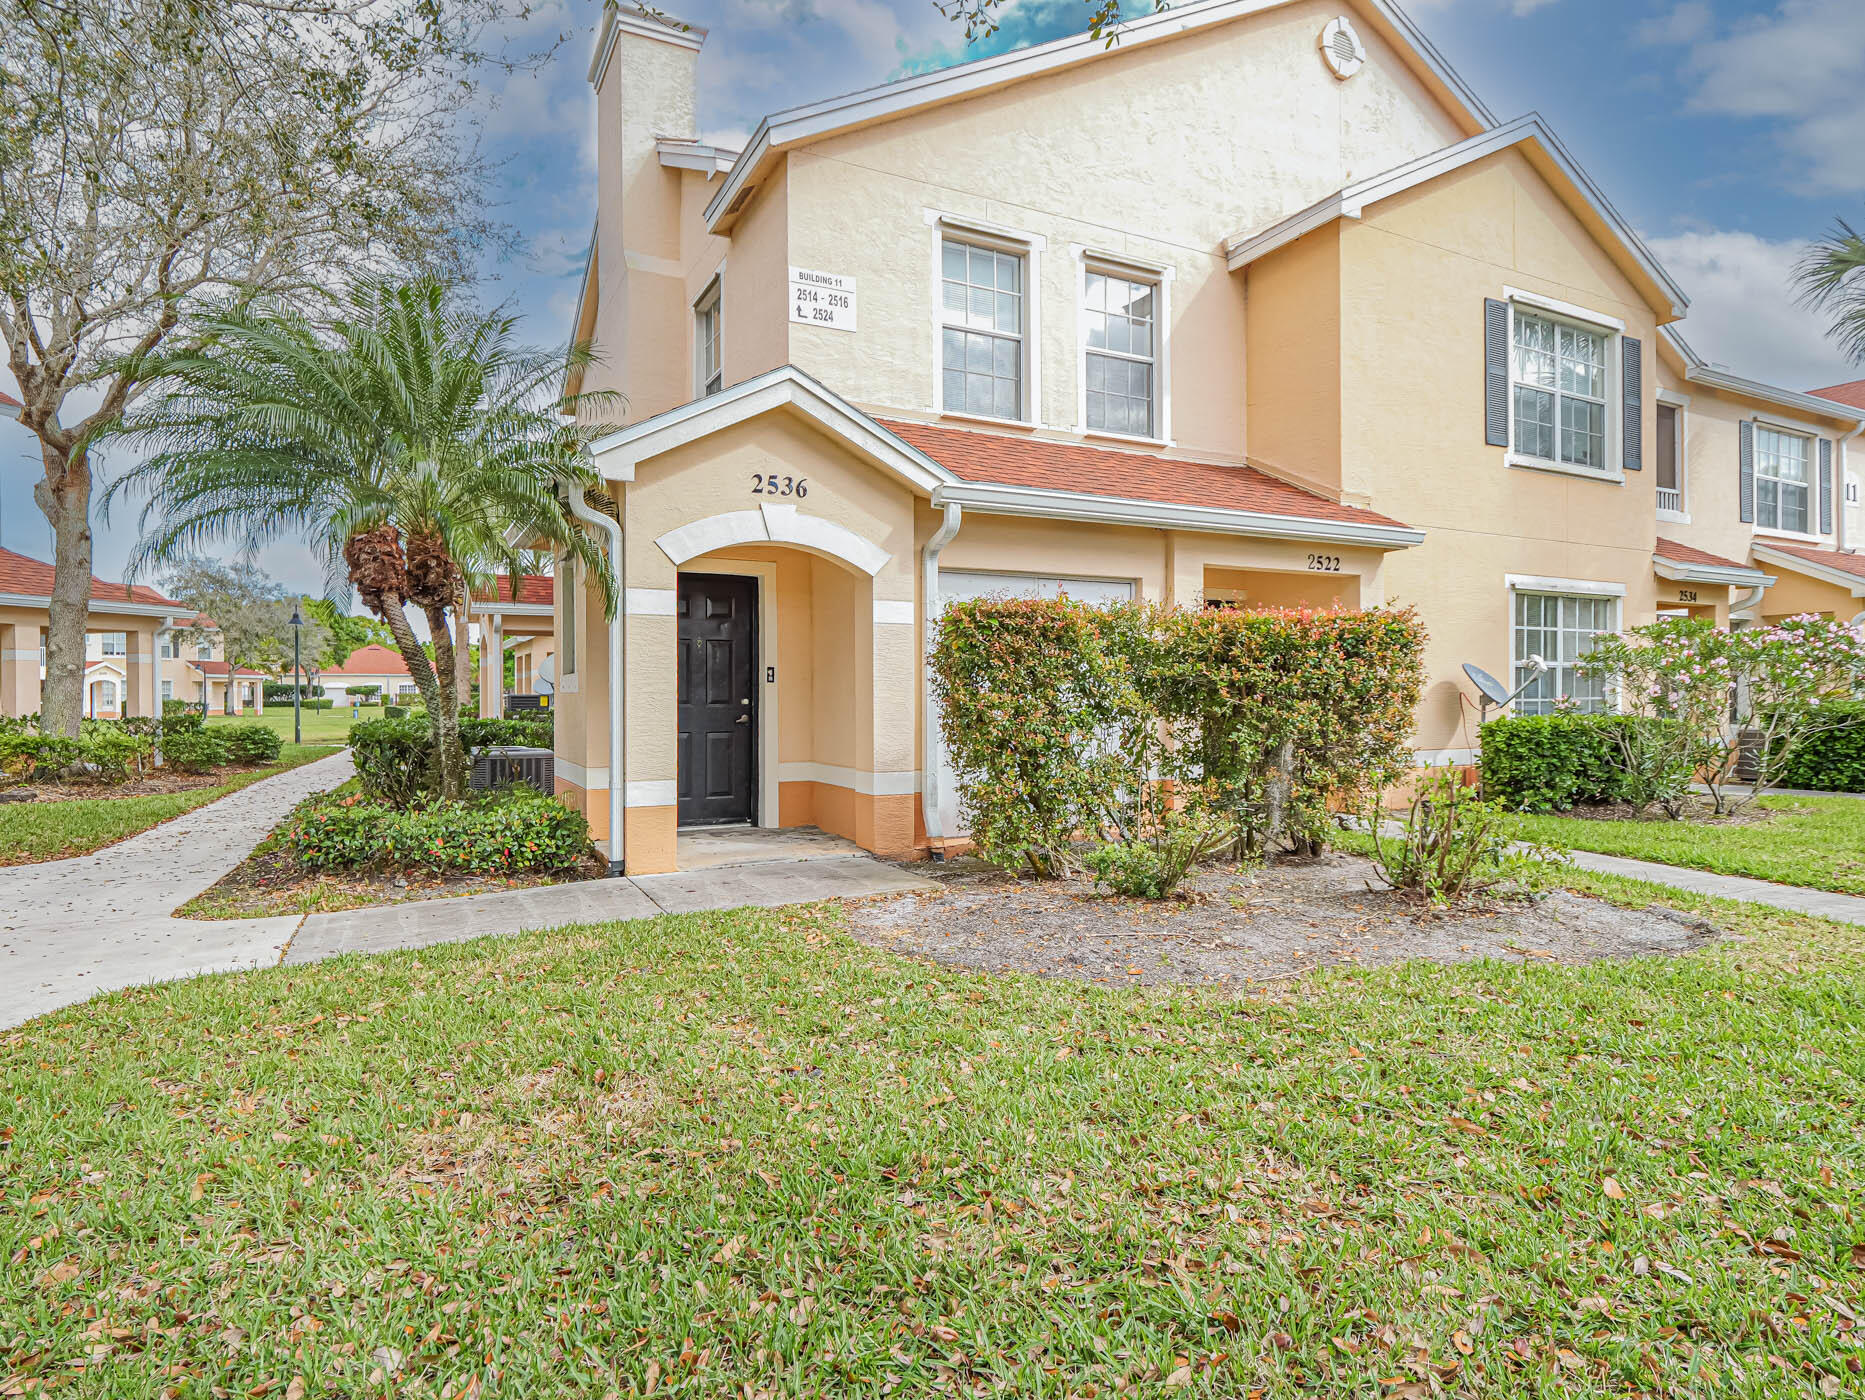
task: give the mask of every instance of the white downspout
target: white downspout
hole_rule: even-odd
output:
[[[921,586],[923,610],[923,653],[919,662],[922,673],[922,728],[921,787],[922,815],[933,859],[942,861],[945,853],[933,843],[943,839],[938,782],[940,738],[933,693],[932,672],[924,653],[931,651],[940,617],[939,559],[944,548],[956,536],[962,523],[962,508],[957,502],[944,502],[942,522],[921,551]]]
[[[608,537],[608,553],[617,593],[616,606],[608,625],[609,760],[608,767],[609,815],[609,875],[616,878],[625,871],[624,834],[624,672],[623,657],[626,591],[624,582],[623,531],[619,521],[590,509],[580,488],[572,488],[567,501],[573,517],[601,528]]]

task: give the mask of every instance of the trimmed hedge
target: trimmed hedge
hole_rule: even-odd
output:
[[[1846,716],[1845,722],[1803,741],[1789,757],[1779,779],[1779,786],[1841,792],[1865,792],[1865,701],[1833,702],[1821,708],[1829,713],[1836,711]]]
[[[276,760],[282,752],[283,740],[278,732],[263,724],[248,723],[217,727],[215,733],[222,743],[231,761],[256,764]]]
[[[392,714],[397,707],[388,707],[392,713],[380,720],[367,720],[352,726],[349,739],[358,777],[368,795],[403,808],[434,788],[434,768],[430,733],[426,718]],[[551,748],[553,743],[551,726],[526,719],[466,719],[460,725],[462,742],[468,751],[489,745]]]
[[[360,793],[318,795],[299,805],[281,832],[280,845],[307,868],[322,869],[421,870],[443,872],[506,873],[573,869],[589,851],[589,831],[584,817],[555,799],[525,788],[512,788],[455,802],[431,801],[401,811]]]
[[[263,698],[267,704],[282,702],[289,703],[298,688],[294,683],[287,681],[268,681],[263,684]],[[322,684],[311,683],[302,687],[306,699],[322,697],[326,694]]]
[[[1632,801],[1628,777],[1620,765],[1620,747],[1613,734],[1621,728],[1670,723],[1645,717],[1615,714],[1559,714],[1501,718],[1481,727],[1481,768],[1485,797],[1515,809],[1530,811],[1566,810],[1579,805]]]
[[[229,761],[228,747],[216,729],[202,728],[197,730],[176,732],[165,736],[163,743],[163,755],[165,766],[184,773],[204,773],[221,766]]]

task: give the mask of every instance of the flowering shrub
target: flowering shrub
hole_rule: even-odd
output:
[[[1087,860],[1103,883],[1123,892],[1165,894],[1196,860],[1226,846],[1240,852],[1286,836],[1299,848],[1317,848],[1328,806],[1396,777],[1410,761],[1404,743],[1420,688],[1423,630],[1410,612],[1174,610],[1141,603],[1098,608],[1067,600],[991,599],[954,603],[943,617],[931,659],[945,737],[971,834],[986,860],[1051,876],[1080,868],[1077,843],[1098,840],[1113,849]]]
[[[299,805],[282,829],[281,845],[302,864],[313,869],[358,868],[496,873],[569,869],[581,861],[589,849],[588,827],[583,816],[554,799],[525,788],[512,788],[457,801],[431,800],[400,811],[360,792],[322,794]]]
[[[1777,783],[1799,747],[1809,739],[1845,722],[1846,716],[1831,703],[1856,698],[1865,682],[1865,636],[1859,629],[1809,614],[1736,630],[1718,627],[1704,619],[1667,619],[1598,640],[1583,665],[1589,672],[1607,677],[1628,712],[1669,718],[1679,722],[1673,761],[1698,774],[1709,787],[1717,814],[1735,809]],[[1746,731],[1753,731],[1756,774],[1746,795],[1732,801],[1728,793]]]

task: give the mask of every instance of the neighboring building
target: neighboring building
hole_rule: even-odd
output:
[[[515,592],[509,575],[495,575],[494,587],[474,597],[470,617],[479,627],[480,661],[479,687],[481,716],[500,716],[505,693],[503,658],[509,654],[513,663],[514,682],[509,694],[550,694],[551,662],[554,652],[554,583],[551,575],[529,574],[520,576]]]
[[[1830,492],[1865,409],[1739,380],[1700,362],[1673,332],[1687,298],[1539,117],[1499,123],[1404,15],[1384,0],[1200,0],[1125,24],[1115,46],[1083,35],[800,107],[765,119],[741,153],[699,144],[694,76],[705,33],[610,9],[591,66],[598,116],[597,224],[574,328],[602,357],[570,387],[619,391],[629,420],[593,445],[605,486],[583,504],[599,539],[617,522],[624,609],[613,625],[567,559],[554,590],[558,787],[632,872],[674,869],[678,828],[699,823],[815,824],[892,855],[958,834],[922,657],[945,600],[1001,592],[1206,604],[1417,605],[1432,635],[1414,744],[1430,762],[1472,757],[1476,712],[1460,663],[1527,680],[1531,655],[1551,663],[1519,708],[1607,703],[1576,665],[1595,635],[1681,609],[1722,620],[1771,617],[1786,553],[1844,554],[1846,536]]]
[[[93,578],[86,646],[84,713],[108,716],[157,714],[162,698],[201,699],[200,679],[170,659],[175,629],[190,625],[196,616],[184,605],[145,585],[130,585]],[[17,717],[40,711],[53,565],[16,552],[0,548],[0,714]]]
[[[399,652],[378,644],[368,644],[352,652],[341,665],[324,669],[315,677],[326,696],[340,702],[346,700],[351,690],[359,686],[372,686],[391,703],[400,703],[418,695],[405,661]]]

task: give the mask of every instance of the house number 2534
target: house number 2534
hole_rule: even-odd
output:
[[[752,493],[758,495],[802,498],[807,496],[808,491],[806,478],[774,474],[752,473]]]

